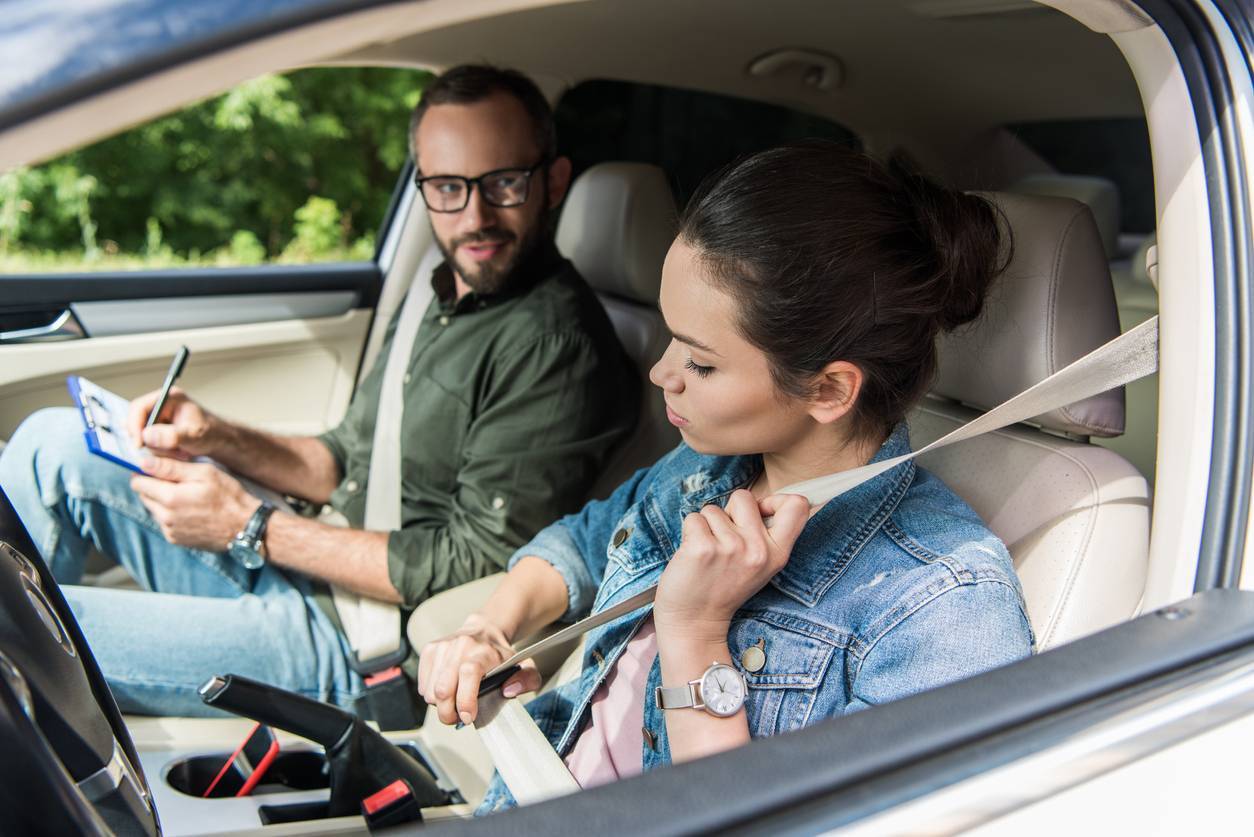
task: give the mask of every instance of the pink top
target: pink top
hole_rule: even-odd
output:
[[[658,653],[654,622],[651,614],[630,641],[607,679],[597,690],[590,705],[590,718],[564,762],[581,787],[585,789],[642,773],[642,760],[644,709],[643,698],[650,670]]]

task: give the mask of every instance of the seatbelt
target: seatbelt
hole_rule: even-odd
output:
[[[1077,360],[1000,405],[920,449],[904,455],[784,487],[778,493],[804,495],[814,508],[899,465],[928,452],[1038,416],[1157,372],[1158,316],[1154,317]],[[578,784],[518,699],[504,699],[495,687],[510,677],[518,663],[621,616],[651,604],[657,591],[656,585],[604,611],[580,621],[520,651],[490,671],[484,681],[489,691],[480,698],[480,714],[474,723],[505,784],[521,805],[579,790]]]
[[[401,529],[401,430],[404,407],[404,386],[418,329],[434,294],[429,277],[442,258],[439,249],[432,247],[421,261],[403,301],[383,373],[370,458],[363,525],[366,530],[388,532]],[[333,600],[342,626],[355,658],[351,664],[359,674],[370,675],[397,667],[409,653],[403,639],[400,610],[396,605],[358,595],[337,585],[332,585]],[[367,696],[373,687],[385,687],[393,694],[396,689],[407,690],[402,677],[368,680]],[[372,704],[374,717],[384,726],[385,720],[378,717],[380,707]]]

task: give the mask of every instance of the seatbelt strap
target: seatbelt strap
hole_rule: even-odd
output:
[[[890,469],[925,453],[1014,424],[1096,395],[1156,372],[1158,360],[1158,316],[1154,316],[1126,333],[1091,352],[1009,400],[918,450],[904,455],[788,486],[777,493],[805,495],[812,507],[819,506]],[[577,782],[517,699],[503,700],[496,689],[480,698],[492,711],[488,715],[481,713],[474,725],[508,788],[521,805],[578,790]],[[498,685],[508,678],[518,663],[563,642],[569,641],[607,622],[652,603],[657,591],[656,585],[602,612],[580,621],[520,651],[490,671],[485,679]]]
[[[404,379],[410,364],[415,339],[424,314],[435,294],[429,278],[442,257],[438,248],[432,247],[420,263],[403,302],[384,369],[376,418],[366,492],[364,526],[365,530],[389,532],[401,528],[401,430],[404,407]],[[396,605],[361,596],[332,584],[333,600],[343,628],[356,659],[355,669],[360,673],[372,673],[398,664],[407,652],[402,640],[401,612]]]

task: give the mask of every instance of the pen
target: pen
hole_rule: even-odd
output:
[[[160,392],[152,410],[149,415],[145,427],[150,427],[154,425],[168,397],[170,389],[181,373],[189,356],[189,351],[186,346],[181,346],[174,358],[168,371]]]

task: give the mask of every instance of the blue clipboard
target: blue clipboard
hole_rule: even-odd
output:
[[[141,449],[132,442],[126,431],[126,420],[129,409],[129,401],[103,388],[80,376],[72,375],[67,377],[67,386],[84,422],[84,437],[89,450],[93,453],[138,473],[144,473],[138,463],[142,460]]]

